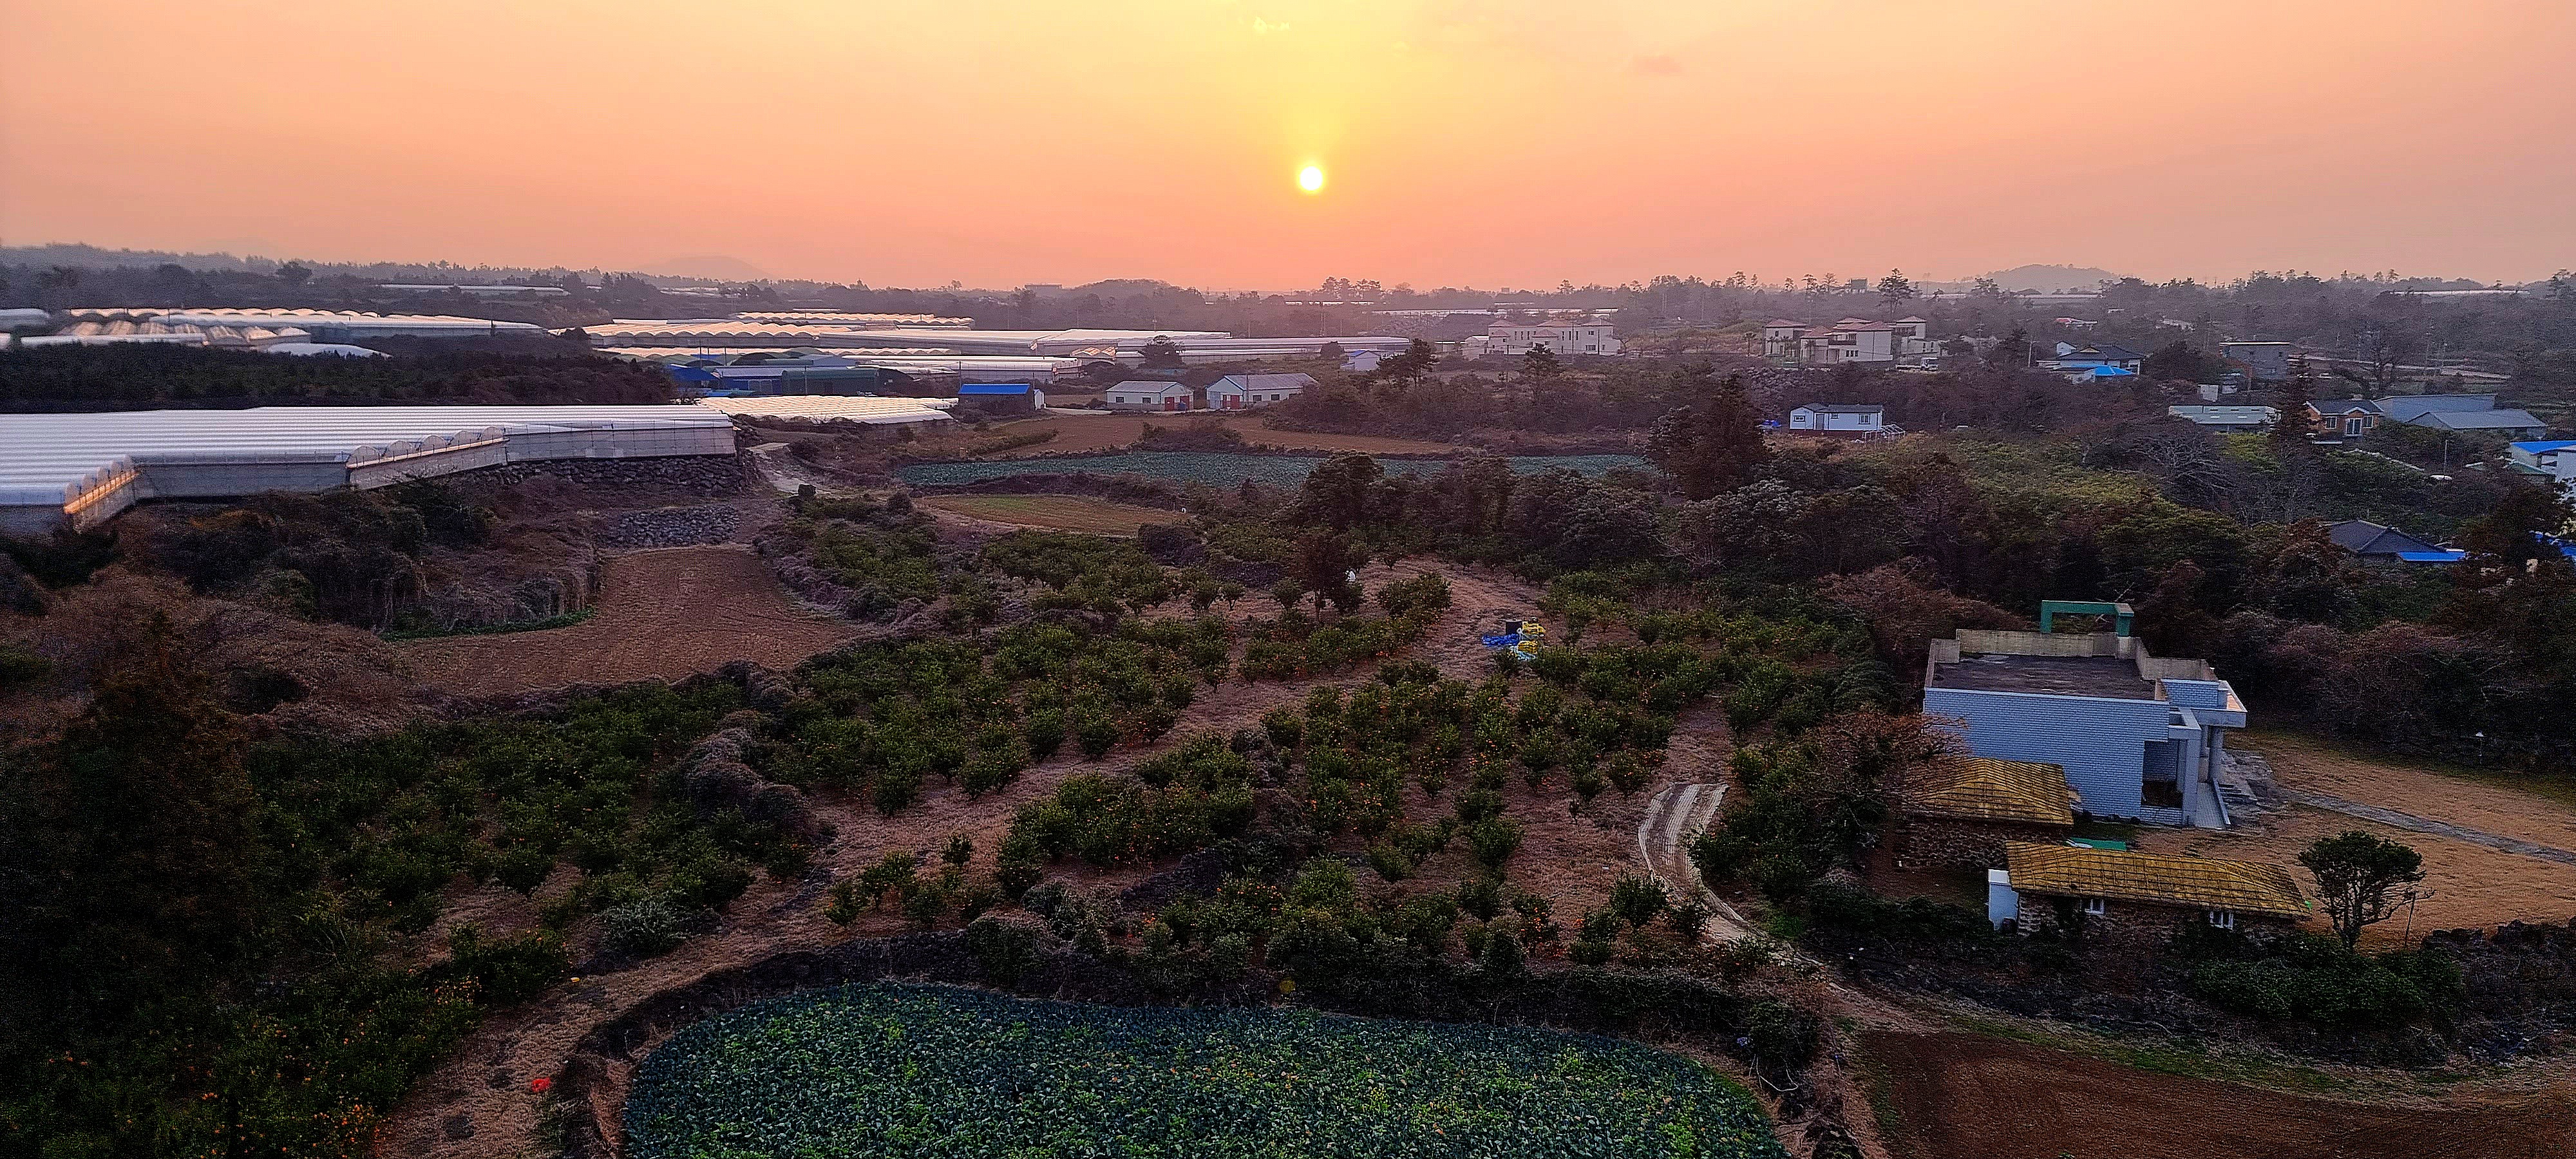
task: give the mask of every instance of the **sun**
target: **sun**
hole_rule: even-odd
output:
[[[1321,166],[1309,164],[1299,170],[1296,180],[1300,189],[1310,194],[1320,192],[1325,183],[1325,174]]]

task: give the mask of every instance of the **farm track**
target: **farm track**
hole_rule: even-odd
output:
[[[2420,817],[2404,811],[2352,801],[2328,794],[2287,788],[2280,790],[2283,796],[2296,803],[2346,815],[2413,832],[2442,836],[2506,852],[2576,867],[2576,851],[2561,849],[2437,820]]]
[[[1649,872],[1672,892],[1691,897],[1712,912],[1701,941],[1724,942],[1751,935],[1757,932],[1733,906],[1707,888],[1687,851],[1688,842],[1711,823],[1721,807],[1728,787],[1722,783],[1675,782],[1665,786],[1652,797],[1637,830],[1638,854]]]

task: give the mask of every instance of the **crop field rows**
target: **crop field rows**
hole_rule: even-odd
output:
[[[744,1008],[685,1029],[643,1064],[626,1111],[630,1152],[639,1159],[828,1154],[895,1156],[1419,1156],[1784,1157],[1744,1089],[1693,1061],[1614,1039],[1513,1028],[1351,1019],[1291,1010],[1132,1009],[1017,999],[939,986],[862,985],[812,992]]]

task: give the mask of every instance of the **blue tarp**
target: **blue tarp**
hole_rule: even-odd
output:
[[[2402,551],[2397,553],[2398,558],[2406,562],[2425,563],[2456,563],[2466,558],[2465,550],[2437,550],[2435,551]]]
[[[1029,394],[1031,387],[1029,383],[966,383],[959,386],[959,395],[964,396],[1017,396]]]
[[[1517,633],[1481,636],[1482,644],[1489,648],[1505,648],[1512,647],[1520,643],[1524,637]]]

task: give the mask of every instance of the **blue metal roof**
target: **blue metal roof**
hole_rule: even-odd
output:
[[[2417,551],[2403,551],[2396,553],[2399,559],[2407,562],[2424,563],[2455,563],[2464,560],[2467,553],[2463,550],[2453,549],[2451,550]]]
[[[2531,454],[2541,454],[2576,447],[2576,440],[2551,440],[2547,441],[2521,441],[2510,444],[2512,449]]]
[[[966,383],[959,386],[959,395],[964,396],[1015,396],[1028,394],[1032,387],[1027,383]]]

